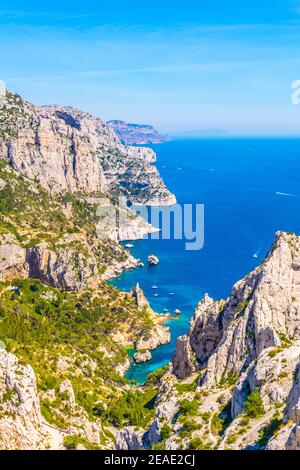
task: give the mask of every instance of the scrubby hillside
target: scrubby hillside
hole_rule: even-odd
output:
[[[127,350],[137,347],[138,341],[160,343],[162,335],[168,335],[168,331],[161,325],[164,319],[152,312],[147,303],[141,305],[134,295],[119,292],[104,281],[109,273],[136,266],[137,262],[115,241],[108,239],[98,239],[96,235],[97,217],[96,206],[68,193],[51,195],[36,183],[15,171],[4,162],[0,169],[0,339],[3,343],[0,352],[0,448],[63,448],[67,447],[104,448],[115,446],[113,434],[118,427],[128,424],[146,424],[154,413],[146,405],[156,393],[153,387],[133,390],[123,377],[130,364]],[[126,405],[127,401],[136,405]]]
[[[99,120],[71,108],[51,107],[37,108],[15,95],[7,92],[4,104],[0,109],[0,449],[72,449],[113,448],[117,430],[125,425],[147,426],[154,417],[153,404],[157,386],[137,387],[123,378],[130,365],[129,351],[139,350],[139,343],[154,347],[169,340],[169,330],[162,325],[165,319],[154,313],[147,302],[141,304],[134,293],[122,293],[107,284],[106,279],[126,269],[131,269],[141,265],[118,242],[124,239],[138,238],[153,230],[151,226],[124,206],[122,210],[127,216],[127,225],[119,228],[109,224],[102,211],[107,205],[116,211],[117,196],[127,194],[135,201],[151,203],[168,203],[172,198],[152,164],[156,157],[151,150],[123,146],[110,128]],[[135,188],[134,178],[145,171],[143,191]],[[109,159],[114,176],[100,164],[102,158]],[[123,177],[134,190],[123,191]],[[129,163],[133,176],[126,174]],[[115,167],[115,156],[121,161]]]

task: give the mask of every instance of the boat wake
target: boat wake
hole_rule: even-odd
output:
[[[276,192],[276,195],[283,196],[294,197],[298,197],[294,194],[282,192]]]

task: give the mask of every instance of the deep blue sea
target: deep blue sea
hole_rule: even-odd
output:
[[[233,284],[260,263],[265,256],[272,243],[277,230],[300,232],[300,139],[274,138],[221,138],[210,139],[175,140],[159,145],[153,146],[158,158],[157,166],[167,186],[176,196],[179,203],[200,203],[205,205],[205,241],[203,249],[199,251],[185,251],[185,241],[175,240],[140,240],[133,243],[132,254],[146,263],[144,267],[123,274],[113,282],[119,289],[128,290],[139,281],[154,311],[161,312],[166,308],[170,313],[179,308],[183,315],[169,322],[172,338],[171,343],[155,350],[151,361],[130,368],[126,378],[143,383],[149,373],[169,362],[173,355],[177,337],[187,331],[190,319],[197,304],[206,292],[216,299],[228,296]],[[147,267],[147,256],[152,252],[160,258],[159,266]]]

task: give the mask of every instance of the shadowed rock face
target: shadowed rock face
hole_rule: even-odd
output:
[[[27,279],[25,278],[40,279],[43,283],[56,287],[60,287],[66,290],[80,290],[89,286],[95,286],[103,279],[107,279],[123,269],[131,269],[137,266],[138,262],[131,255],[127,255],[121,248],[117,248],[120,252],[125,254],[124,260],[119,263],[112,261],[104,273],[100,276],[97,266],[97,261],[99,254],[97,250],[100,244],[99,240],[95,239],[93,245],[87,240],[81,240],[84,248],[84,253],[78,253],[77,249],[67,244],[55,250],[47,243],[43,242],[31,248],[25,248],[21,246],[13,235],[0,235],[0,281],[8,281],[17,278]],[[74,260],[75,255],[77,260],[75,264]],[[76,235],[72,238],[76,239]]]
[[[39,182],[46,189],[52,192],[63,192],[90,194],[108,192],[116,195],[124,194],[131,198],[131,202],[168,205],[174,203],[175,198],[166,188],[156,168],[151,165],[156,159],[155,153],[151,149],[138,147],[129,147],[122,144],[112,128],[100,120],[87,113],[69,107],[57,106],[50,106],[38,107],[27,102],[17,95],[7,92],[4,103],[0,108],[0,158],[8,160],[13,167],[28,177]],[[141,188],[137,183],[142,183]]]

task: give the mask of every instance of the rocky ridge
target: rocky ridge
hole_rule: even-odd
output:
[[[140,147],[130,147],[122,145],[113,129],[98,118],[70,107],[56,106],[35,106],[24,100],[18,95],[7,92],[5,99],[0,108],[0,158],[7,160],[11,166],[32,180],[38,181],[41,186],[51,192],[62,192],[91,194],[107,193],[128,196],[133,202],[140,203],[168,205],[176,200],[166,188],[156,168],[152,165],[157,157],[151,149]]]
[[[200,302],[193,317],[188,334],[178,338],[174,359],[160,381],[162,394],[157,397],[155,408],[157,416],[150,427],[142,433],[141,446],[156,449],[270,449],[299,449],[300,361],[300,237],[283,232],[278,232],[271,250],[260,266],[234,285],[230,297],[225,300],[215,301],[207,295]],[[168,392],[163,393],[165,380],[168,384]],[[128,441],[125,448],[130,448]]]

